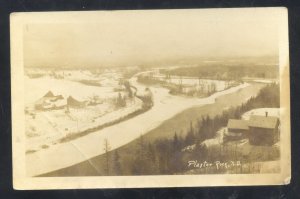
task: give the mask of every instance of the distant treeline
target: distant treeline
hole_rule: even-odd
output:
[[[212,138],[216,136],[216,132],[222,127],[227,126],[228,119],[233,118],[239,119],[242,114],[252,109],[267,107],[279,107],[280,103],[279,92],[279,84],[272,84],[263,88],[256,97],[252,97],[245,103],[240,106],[233,108],[233,107],[223,111],[223,113],[212,118],[207,116],[198,119],[195,125],[191,123],[186,135],[183,138],[178,131],[174,130],[174,135],[172,139],[159,139],[152,142],[146,141],[143,135],[138,140],[136,146],[129,155],[127,154],[123,157],[119,155],[118,150],[115,150],[113,154],[108,152],[106,158],[109,158],[106,170],[110,170],[110,172],[105,175],[143,175],[166,174],[173,174],[182,173],[188,171],[187,164],[188,160],[212,160],[218,156],[218,154],[208,155],[206,150],[200,145],[204,140]],[[193,148],[192,152],[182,151],[189,146]]]
[[[279,69],[277,65],[249,65],[251,64],[243,65],[235,65],[209,64],[207,65],[188,67],[184,67],[173,69],[161,69],[160,72],[167,75],[185,76],[202,78],[203,79],[209,79],[230,80],[235,80],[240,79],[244,77],[257,78],[278,78]]]

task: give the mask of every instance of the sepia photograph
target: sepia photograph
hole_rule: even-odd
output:
[[[290,180],[290,110],[288,34],[287,8],[233,8],[227,9],[138,10],[114,11],[57,12],[11,13],[11,62],[13,149],[13,177],[14,189],[48,189],[161,187],[218,186],[251,185],[271,185],[288,184]]]

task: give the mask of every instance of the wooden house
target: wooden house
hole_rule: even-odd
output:
[[[236,140],[241,139],[247,137],[249,129],[247,121],[243,120],[233,119],[229,119],[228,122],[227,127],[227,131],[225,133],[225,137],[223,137],[227,140]]]
[[[272,145],[278,141],[279,139],[279,119],[276,117],[270,116],[268,116],[267,112],[265,116],[252,115],[248,123],[249,129],[249,140],[250,144],[255,145]]]

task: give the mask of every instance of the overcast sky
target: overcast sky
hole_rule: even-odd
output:
[[[60,15],[51,14],[43,24],[42,16],[38,23],[29,23],[24,26],[24,60],[25,66],[48,66],[53,67],[57,66],[74,67],[86,66],[91,67],[109,66],[140,65],[152,63],[169,62],[173,64],[180,60],[189,60],[193,62],[199,58],[212,57],[228,57],[278,55],[278,16],[272,12],[261,9],[246,9],[241,11],[228,9],[226,10],[206,10],[138,11],[133,12],[129,11],[98,12],[91,14],[87,12],[64,17]]]

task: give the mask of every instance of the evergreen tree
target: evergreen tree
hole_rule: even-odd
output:
[[[115,175],[121,175],[122,173],[121,167],[120,158],[118,151],[116,150],[114,154],[114,163],[113,161],[114,165],[114,169]]]
[[[109,166],[110,168],[109,161],[110,157],[109,156],[110,147],[107,139],[105,139],[104,142],[104,147],[105,157],[106,167],[105,165],[106,174],[109,175]]]
[[[178,149],[179,147],[179,142],[178,137],[176,131],[175,132],[173,140],[173,150],[175,151],[176,150],[180,150]]]
[[[116,102],[117,107],[122,107],[126,106],[126,102],[125,95],[123,98],[122,96],[120,92],[119,91],[118,96]]]
[[[148,148],[149,158],[154,165],[156,162],[156,154],[154,148],[150,142],[148,145]]]
[[[145,147],[147,146],[144,140],[144,136],[142,135],[141,135],[138,140],[136,152],[136,155],[133,162],[133,169],[132,171],[134,175],[143,175],[151,173],[151,172],[153,169],[153,164],[148,164],[152,162],[151,161],[149,148]],[[151,155],[153,159],[152,160],[156,157],[155,156],[154,151],[151,151],[152,154]]]
[[[148,174],[157,174],[158,172],[158,160],[156,151],[151,143],[149,143],[148,146],[147,154],[146,156],[148,157],[147,160],[145,160],[149,162],[149,165],[147,162],[145,163],[148,164],[147,175]]]
[[[185,145],[187,145],[185,146],[190,145],[195,142],[195,138],[194,131],[192,123],[192,120],[190,123],[190,128],[186,136],[185,141]]]

